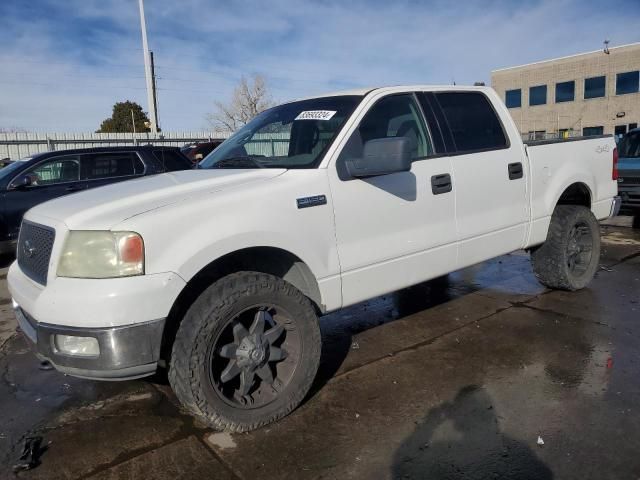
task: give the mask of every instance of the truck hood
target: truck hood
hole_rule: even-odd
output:
[[[29,211],[25,217],[37,221],[37,217],[46,217],[65,223],[69,229],[109,229],[121,222],[134,216],[180,202],[199,197],[204,198],[211,194],[250,183],[268,180],[284,173],[286,169],[253,169],[249,170],[202,169],[173,172],[130,180],[66,196],[40,204]]]

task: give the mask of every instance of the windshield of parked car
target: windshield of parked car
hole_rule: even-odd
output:
[[[325,152],[362,98],[361,96],[334,96],[298,101],[278,106],[261,113],[230,137],[200,162],[200,168],[315,168],[320,162]]]
[[[618,146],[619,158],[635,158],[640,157],[640,131],[632,132],[624,136],[620,142]]]
[[[21,167],[25,165],[24,161],[25,162],[31,159],[31,157],[18,161],[14,162],[0,169],[0,181],[6,180],[9,176],[13,176],[14,173],[18,171]]]

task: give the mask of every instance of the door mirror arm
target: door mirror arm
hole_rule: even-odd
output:
[[[21,190],[33,186],[37,184],[37,177],[32,174],[24,174],[15,179],[8,187],[8,190]]]

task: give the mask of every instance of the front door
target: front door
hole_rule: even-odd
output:
[[[452,173],[450,158],[435,156],[430,133],[425,124],[420,107],[413,94],[399,94],[371,100],[373,106],[363,115],[357,127],[352,131],[335,164],[328,167],[335,214],[336,237],[342,277],[343,307],[377,295],[393,291],[448,272],[456,260],[456,236],[454,191],[449,183]],[[404,136],[410,138],[413,145],[413,163],[410,171],[361,179],[350,177],[344,166],[345,159],[349,157],[362,158],[364,144],[372,139]]]
[[[80,165],[78,155],[65,155],[49,158],[22,173],[9,187],[5,195],[5,208],[10,240],[16,241],[23,215],[31,208],[46,201],[65,195],[85,189],[87,185],[85,181],[80,180]],[[29,175],[32,182],[30,186],[19,186],[19,179],[25,176]]]

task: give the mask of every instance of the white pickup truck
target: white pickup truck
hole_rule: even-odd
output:
[[[524,145],[507,109],[491,88],[407,86],[349,91],[287,103],[261,113],[203,160],[198,170],[169,173],[79,193],[39,205],[25,215],[20,234],[17,258],[7,276],[19,325],[40,355],[66,374],[95,379],[130,379],[153,374],[159,367],[168,369],[169,381],[184,407],[213,427],[244,431],[263,426],[291,412],[308,393],[320,361],[321,341],[318,318],[325,313],[520,249],[530,250],[535,274],[547,287],[574,290],[586,287],[598,267],[600,243],[598,220],[617,214],[616,149],[612,136]]]

